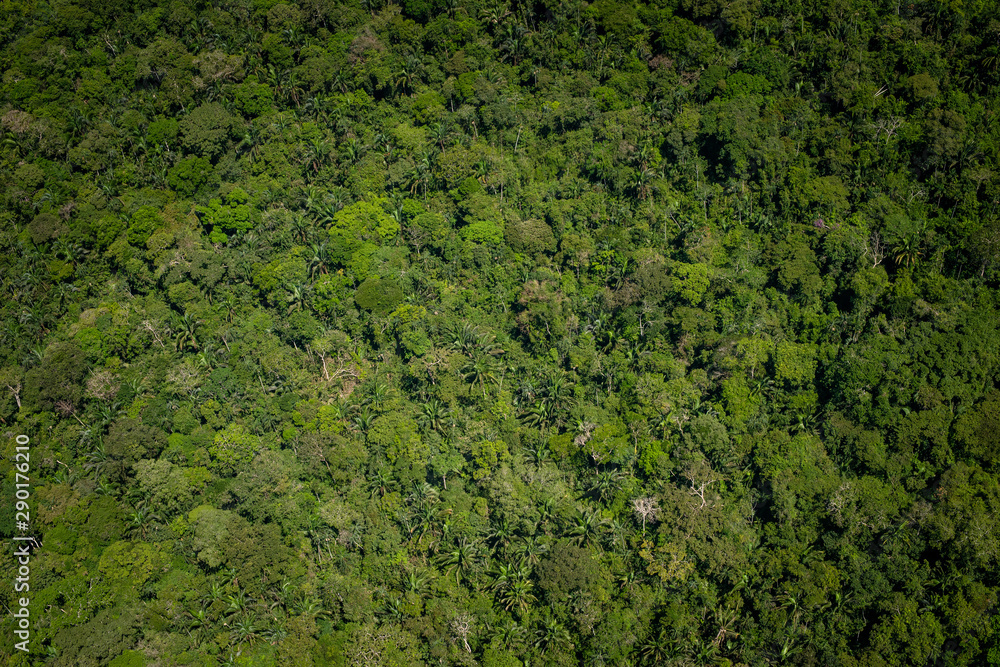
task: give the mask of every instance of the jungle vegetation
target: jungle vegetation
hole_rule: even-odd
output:
[[[1000,666],[1000,7],[992,0],[595,0],[298,0],[5,0],[0,6],[0,424],[3,440],[1,536],[11,545],[15,434],[32,437],[32,529],[42,543],[31,559],[32,651],[9,651],[10,617],[2,624],[5,666],[636,665]],[[0,558],[4,608],[14,607],[15,558]]]

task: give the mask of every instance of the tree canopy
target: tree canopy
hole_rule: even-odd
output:
[[[3,665],[779,665],[1000,665],[1000,46],[997,2],[607,0],[530,3],[502,0],[172,2],[11,0],[0,5],[0,410],[3,493],[14,499],[16,434],[31,437],[31,532],[40,538],[31,561],[31,652],[0,653]],[[0,534],[14,536],[13,504],[5,501]],[[16,558],[0,559],[5,581],[16,578]],[[13,609],[17,593],[3,586],[0,602]]]

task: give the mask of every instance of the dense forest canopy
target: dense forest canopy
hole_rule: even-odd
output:
[[[31,437],[32,519],[31,652],[9,650],[13,624],[5,616],[0,654],[7,666],[276,665],[1000,665],[1000,6],[988,0],[656,1],[359,0],[73,1],[9,0],[0,4],[0,327],[0,419],[4,435],[2,536],[13,537],[15,434]],[[15,607],[13,549],[0,562],[4,609]]]

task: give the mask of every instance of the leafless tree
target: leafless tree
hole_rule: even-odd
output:
[[[882,262],[886,253],[886,248],[883,240],[878,232],[872,232],[868,239],[864,240],[862,249],[865,257],[872,262],[872,268],[874,268]]]
[[[706,498],[706,492],[709,486],[719,480],[719,476],[711,468],[707,461],[701,459],[688,465],[684,473],[684,477],[690,482],[689,492],[701,500],[700,509],[704,508],[709,502],[709,498]]]
[[[460,639],[463,644],[466,651],[472,653],[471,648],[467,640],[472,631],[474,619],[470,614],[464,613],[455,617],[451,622],[451,629],[455,634],[455,639]]]
[[[655,498],[651,497],[642,497],[633,500],[633,507],[636,515],[642,519],[643,539],[645,538],[646,521],[653,522],[657,520],[660,509]]]
[[[19,410],[20,410],[22,406],[21,402],[20,395],[22,388],[21,382],[19,381],[13,384],[6,384],[7,389],[11,392],[15,400]]]

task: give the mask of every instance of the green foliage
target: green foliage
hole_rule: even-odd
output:
[[[162,216],[158,210],[151,206],[142,206],[132,216],[127,232],[127,236],[129,243],[135,246],[140,246],[144,245],[151,235],[163,224],[163,220]]]
[[[31,241],[36,244],[41,244],[57,237],[61,234],[65,232],[66,228],[62,221],[55,214],[47,212],[37,214],[28,226],[28,231]]]
[[[235,133],[236,121],[220,103],[207,103],[197,107],[181,120],[179,124],[183,146],[190,152],[212,160],[216,158],[226,150],[228,142]]]
[[[198,560],[210,568],[217,568],[225,562],[222,545],[226,543],[229,536],[229,521],[232,513],[206,505],[202,505],[189,512],[188,521],[191,527],[192,538],[192,547],[197,554]]]
[[[276,259],[265,266],[257,266],[254,271],[254,281],[263,293],[268,295],[272,301],[281,301],[277,295],[285,292],[288,285],[300,285],[307,282],[309,273],[308,265],[302,254],[289,254]]]
[[[460,232],[463,238],[476,243],[489,244],[499,246],[503,244],[503,230],[494,222],[482,220],[475,221],[461,228]]]
[[[196,210],[206,225],[230,233],[244,233],[250,231],[258,223],[258,218],[248,204],[249,197],[247,193],[237,186],[231,190],[225,196],[225,201],[215,198],[211,199],[207,207],[197,207]]]
[[[74,553],[77,538],[76,534],[65,526],[58,526],[47,532],[46,536],[50,547],[57,553],[65,555]]]
[[[450,231],[450,228],[446,219],[440,214],[425,212],[421,212],[414,216],[411,224],[413,228],[419,230],[419,239],[436,249],[441,248]]]
[[[136,477],[147,501],[160,512],[166,515],[171,515],[189,506],[193,492],[202,490],[208,472],[203,469],[193,468],[184,469],[164,460],[143,460],[135,465]]]
[[[133,646],[142,627],[142,614],[134,607],[122,607],[114,609],[103,609],[92,617],[76,625],[62,628],[53,633],[52,643],[60,648],[59,659],[69,664],[107,664]]]
[[[395,238],[400,229],[399,224],[384,211],[382,207],[383,200],[376,198],[370,200],[358,202],[343,209],[334,216],[330,230],[331,238],[335,241],[342,236],[352,237],[365,241],[377,241],[384,243]]]
[[[994,568],[1000,555],[1000,536],[992,529],[986,529],[990,518],[1000,507],[1000,485],[995,478],[976,467],[957,462],[942,477],[938,493],[942,502],[929,520],[930,543],[940,548],[949,542],[954,546],[949,551],[956,564],[964,570],[974,569],[981,570]]]
[[[980,462],[985,469],[996,471],[1000,465],[1000,394],[996,391],[992,391],[985,400],[973,409],[965,412],[956,419],[954,430],[957,443],[965,454]]]
[[[107,582],[123,591],[136,595],[146,581],[157,573],[163,558],[151,545],[144,543],[133,544],[129,542],[118,541],[103,550],[97,569]]]
[[[551,228],[541,220],[528,220],[523,222],[509,222],[506,231],[506,239],[511,248],[516,252],[532,255],[542,252],[553,253],[556,248],[556,241]]]
[[[404,418],[394,413],[376,418],[366,435],[366,439],[370,446],[384,453],[393,464],[402,456],[407,462],[418,462],[426,456],[426,450],[419,436],[416,423],[411,419]]]
[[[507,446],[503,442],[483,440],[473,444],[470,451],[473,467],[473,478],[478,480],[490,475],[493,470],[510,456]]]
[[[126,464],[133,464],[142,459],[151,459],[156,458],[166,445],[166,435],[159,428],[149,425],[142,420],[131,417],[125,416],[114,423],[109,430],[104,442],[105,451],[109,456]]]
[[[991,3],[890,5],[698,0],[665,3],[323,2],[171,3],[6,4],[0,11],[0,194],[0,418],[8,435],[0,460],[5,497],[14,499],[20,433],[30,437],[31,519],[43,544],[32,555],[33,652],[16,664],[487,664],[976,665],[997,663],[1000,299],[996,16]],[[6,535],[15,529],[13,511],[0,520]]]
[[[776,377],[793,385],[800,386],[805,385],[813,381],[816,368],[816,351],[813,345],[781,341],[775,346],[774,361]]]
[[[391,280],[370,277],[358,287],[355,296],[355,302],[360,308],[382,314],[389,312],[402,302],[403,294],[399,287]]]
[[[252,461],[259,451],[261,447],[260,439],[246,430],[242,425],[235,423],[230,423],[215,435],[208,449],[212,462],[212,467],[223,475],[233,475]]]
[[[37,410],[51,410],[61,403],[73,406],[79,404],[83,393],[81,384],[87,372],[87,365],[83,349],[72,343],[57,343],[45,353],[38,367],[31,369],[24,376],[24,399],[26,404]]]
[[[566,603],[571,594],[581,592],[592,595],[599,600],[607,597],[607,572],[602,570],[590,551],[568,542],[560,542],[554,545],[550,553],[539,565],[539,577],[542,589],[553,604]]]
[[[167,183],[183,197],[192,197],[203,188],[211,183],[215,175],[211,163],[204,157],[191,156],[181,159],[167,172]]]
[[[274,108],[274,94],[272,88],[266,85],[245,81],[240,84],[233,86],[231,93],[235,108],[247,118],[254,118],[265,115]]]
[[[180,127],[178,121],[174,118],[160,118],[148,124],[146,138],[153,145],[167,144],[168,145],[176,141],[180,131]]]
[[[133,650],[126,650],[120,655],[108,663],[109,667],[144,667],[148,664],[145,655],[139,651]]]
[[[693,305],[699,304],[704,298],[709,286],[709,267],[704,264],[680,264],[674,267],[671,277],[671,281],[674,292],[682,299]]]

